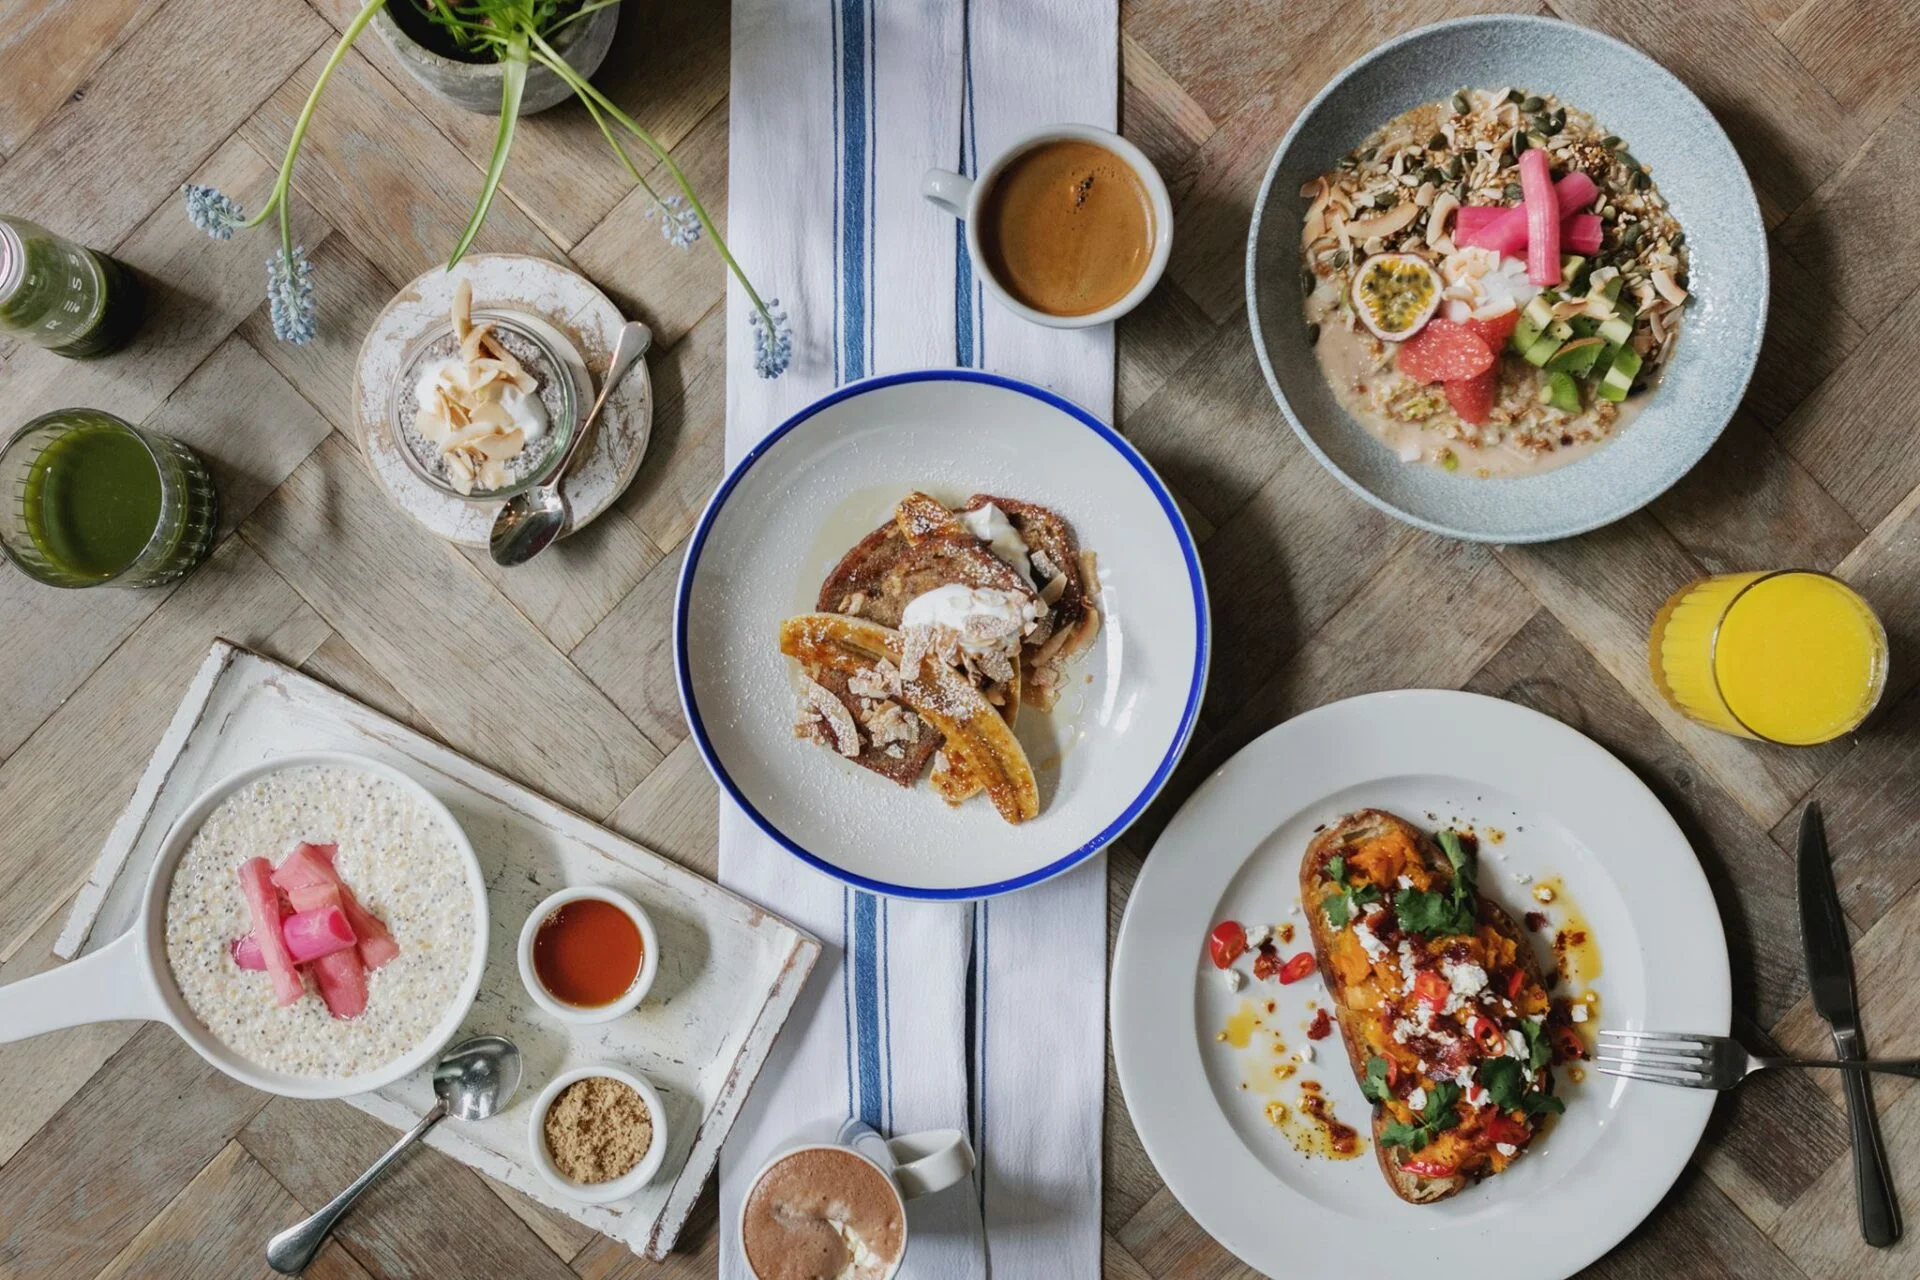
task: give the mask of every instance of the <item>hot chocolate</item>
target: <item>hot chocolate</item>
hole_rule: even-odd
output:
[[[900,1260],[905,1244],[904,1204],[892,1181],[874,1165],[848,1151],[830,1146],[801,1149],[777,1161],[763,1173],[749,1194],[742,1222],[743,1244],[749,1264],[759,1280],[886,1280]]]

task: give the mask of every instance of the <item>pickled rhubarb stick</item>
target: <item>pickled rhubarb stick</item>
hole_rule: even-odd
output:
[[[366,972],[357,950],[350,948],[321,957],[313,962],[311,969],[322,997],[334,1019],[344,1019],[358,1016],[366,1007],[368,995]]]
[[[356,946],[357,940],[344,912],[337,902],[314,910],[300,910],[282,919],[281,932],[291,959],[298,966],[336,951]],[[266,964],[261,944],[252,933],[232,942],[232,955],[237,965],[244,969],[265,970]]]
[[[1459,247],[1479,247],[1493,249],[1509,257],[1524,257],[1529,238],[1527,216],[1524,206],[1465,206],[1456,211],[1453,241]],[[1596,185],[1585,173],[1574,171],[1559,179],[1552,188],[1559,202],[1564,226],[1574,213],[1592,203],[1599,191]]]
[[[287,949],[281,930],[281,918],[278,899],[270,879],[271,869],[265,858],[255,857],[241,864],[238,871],[241,888],[246,899],[255,938],[259,944],[266,970],[271,978],[277,1003],[284,1006],[294,1003],[304,994],[304,986]]]
[[[1531,149],[1520,157],[1519,165],[1528,235],[1527,252],[1528,275],[1531,282],[1544,287],[1558,285],[1561,275],[1560,252],[1560,208],[1551,177],[1551,166],[1547,155],[1543,150]]]

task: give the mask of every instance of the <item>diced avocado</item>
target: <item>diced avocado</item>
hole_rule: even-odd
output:
[[[1548,361],[1544,367],[1553,372],[1564,372],[1578,378],[1587,375],[1608,345],[1604,340],[1596,336],[1576,338],[1566,343]]]
[[[1622,346],[1616,352],[1598,387],[1598,394],[1607,400],[1618,402],[1625,400],[1642,365],[1642,358],[1630,347]]]
[[[1552,322],[1552,307],[1558,299],[1555,292],[1550,289],[1543,291],[1530,300],[1523,312],[1523,320],[1531,321],[1537,331],[1545,331]]]
[[[1542,387],[1541,396],[1542,402],[1568,413],[1578,413],[1581,409],[1580,391],[1573,375],[1567,372],[1552,372]]]
[[[1583,255],[1564,254],[1561,260],[1561,285],[1572,293],[1577,294],[1581,291],[1573,286],[1586,267],[1587,260]]]
[[[1537,338],[1523,354],[1527,361],[1536,366],[1544,366],[1563,345],[1563,339],[1557,338],[1548,333]]]

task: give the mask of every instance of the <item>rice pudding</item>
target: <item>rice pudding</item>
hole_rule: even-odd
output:
[[[371,1072],[415,1049],[433,1032],[465,982],[473,953],[475,924],[468,865],[453,831],[407,789],[381,776],[348,767],[325,764],[270,772],[232,793],[210,814],[183,853],[168,892],[165,923],[167,961],[183,998],[213,1037],[260,1068],[303,1077],[343,1079]],[[288,1006],[278,1005],[269,973],[239,967],[232,946],[253,928],[238,876],[240,865],[257,856],[276,861],[302,841],[339,845],[333,865],[364,907],[384,922],[400,954],[367,974],[366,1008],[354,1018],[334,1018],[306,975],[304,996]]]

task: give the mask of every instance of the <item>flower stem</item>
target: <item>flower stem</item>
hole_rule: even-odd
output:
[[[297,155],[320,98],[332,74],[377,12],[385,6],[388,0],[369,0],[344,31],[308,96],[294,127],[285,157],[269,199],[258,212],[241,224],[242,228],[257,226],[277,210],[283,252],[290,270],[293,264],[293,250],[289,214],[291,179]]]
[[[583,101],[595,104],[616,122],[642,142],[665,166],[685,196],[708,237],[771,331],[777,328],[772,315],[731,253],[690,183],[671,155],[656,139],[561,58],[546,40],[535,33],[533,37],[534,56],[568,84]]]

